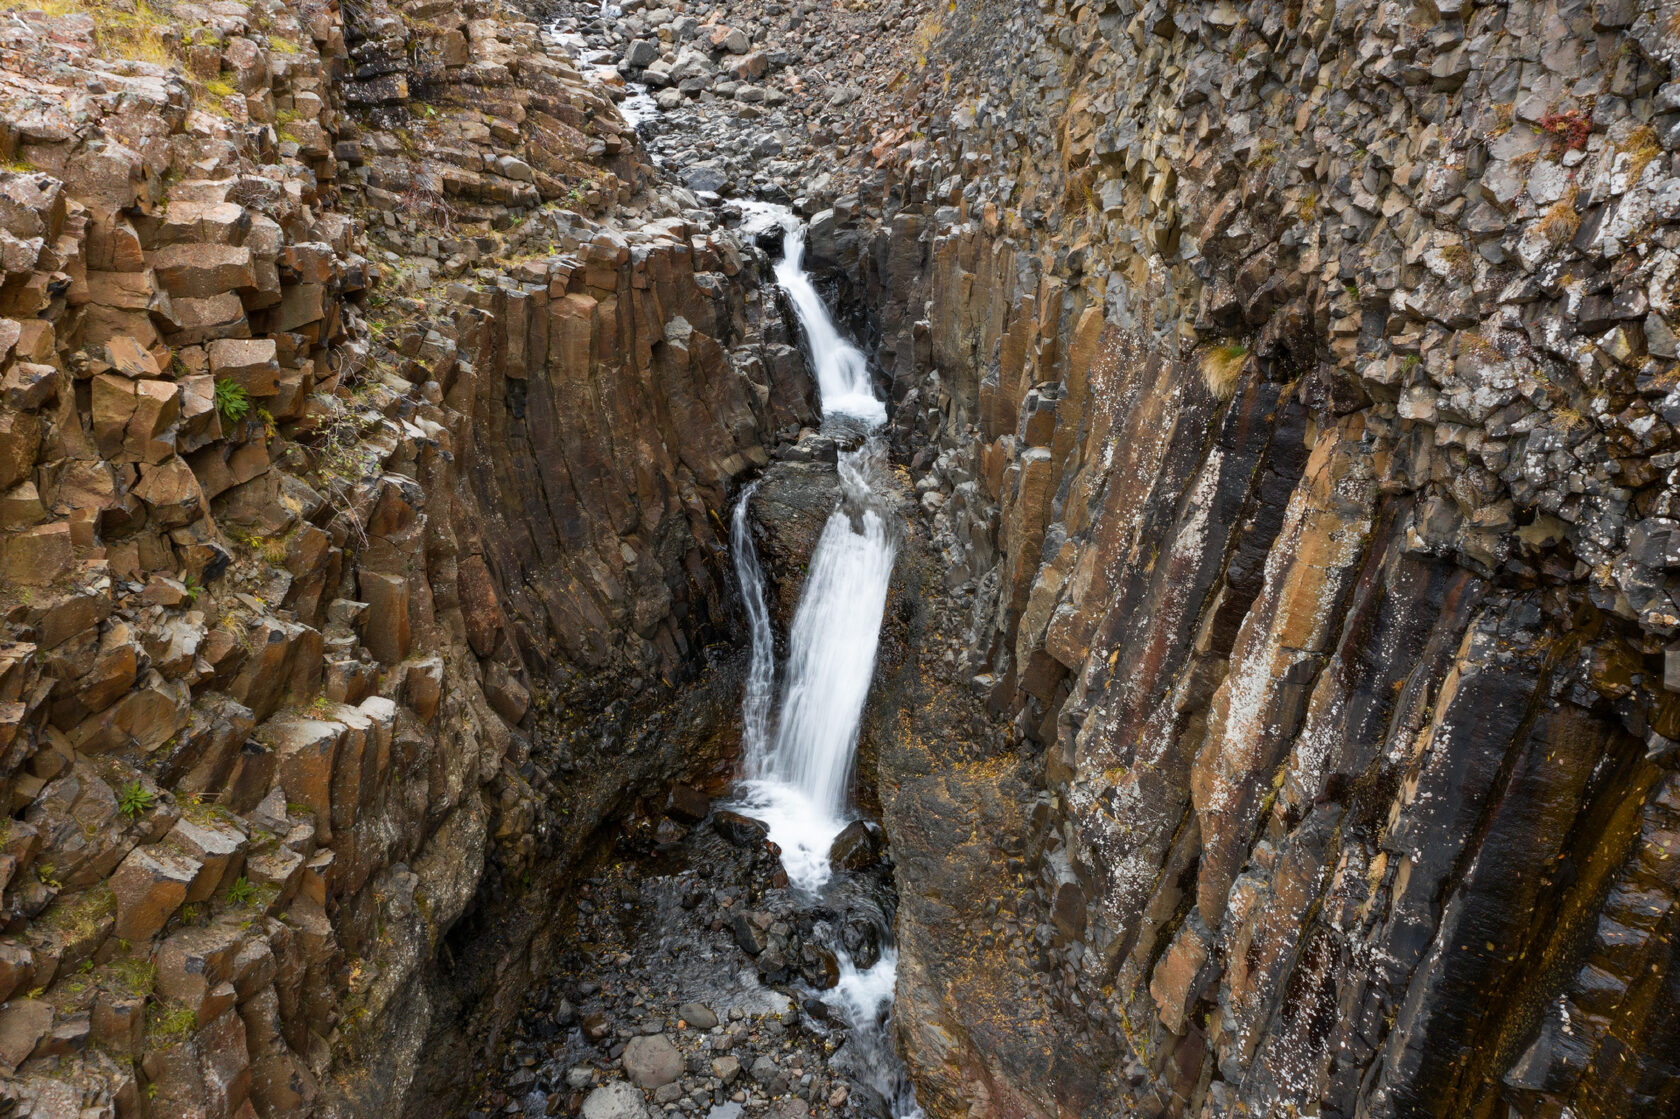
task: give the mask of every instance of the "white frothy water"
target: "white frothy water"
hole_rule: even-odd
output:
[[[881,623],[897,544],[868,484],[867,472],[883,450],[873,439],[862,448],[840,455],[843,501],[829,519],[815,549],[792,626],[774,739],[756,726],[772,666],[760,672],[759,627],[754,619],[755,646],[743,711],[748,781],[743,790],[751,812],[770,827],[770,839],[781,848],[783,865],[792,883],[814,891],[830,877],[829,848],[848,820],[848,793],[860,723],[873,672]],[[749,598],[755,581],[762,592],[762,574],[743,565],[742,581]],[[767,615],[762,645],[770,645]],[[737,543],[738,562],[745,550]]]
[[[769,726],[769,695],[774,687],[774,652],[763,578],[749,531],[746,511],[757,484],[745,492],[733,516],[732,543],[751,625],[753,648],[742,712],[747,778],[741,790],[744,810],[766,823],[791,884],[815,893],[832,877],[828,851],[849,817],[848,793],[862,714],[869,690],[897,545],[895,527],[870,481],[886,458],[882,443],[871,435],[860,448],[838,456],[841,502],[829,519],[814,551],[792,627],[773,738]],[[802,266],[805,230],[789,210],[768,204],[744,203],[747,233],[784,229],[784,256],[775,269],[778,283],[793,304],[808,342],[825,418],[848,415],[872,430],[886,420],[885,404],[875,397],[864,355],[841,336]],[[848,952],[837,946],[840,982],[822,997],[848,1020],[876,1086],[899,1119],[921,1119],[912,1091],[888,1041],[884,1024],[894,993],[896,953],[888,943],[873,967],[859,970]]]
[[[820,392],[824,416],[847,415],[861,419],[873,427],[886,421],[885,403],[875,396],[864,354],[842,337],[803,267],[806,238],[805,227],[787,207],[753,201],[739,202],[744,216],[742,229],[753,234],[780,226],[784,231],[784,255],[776,266],[776,281],[793,304],[809,343],[811,359]]]
[[[657,103],[644,83],[632,82],[627,84],[631,94],[617,106],[621,116],[633,131],[638,129],[641,124],[656,117],[659,111]]]

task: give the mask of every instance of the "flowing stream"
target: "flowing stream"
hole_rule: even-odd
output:
[[[773,638],[764,579],[751,538],[748,511],[757,483],[745,491],[733,514],[732,545],[750,621],[753,647],[743,705],[745,776],[740,792],[743,810],[767,824],[792,886],[819,895],[833,875],[828,852],[853,815],[848,796],[861,720],[874,669],[880,630],[901,529],[877,485],[887,456],[876,430],[886,419],[884,403],[874,395],[865,356],[840,333],[803,268],[804,227],[788,209],[767,204],[744,203],[748,232],[784,229],[784,253],[775,273],[804,330],[819,388],[826,427],[861,438],[860,445],[838,455],[839,498],[814,551],[788,639],[788,656],[778,690]],[[839,983],[821,996],[851,1024],[850,1055],[898,1119],[917,1119],[921,1114],[887,1031],[896,963],[889,918],[882,917],[879,958],[861,969],[841,940],[831,944],[841,966]]]

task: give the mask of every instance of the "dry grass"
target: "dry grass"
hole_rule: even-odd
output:
[[[1094,204],[1093,186],[1097,172],[1095,165],[1087,164],[1067,176],[1063,200],[1064,210],[1070,214],[1080,212]]]
[[[176,42],[162,33],[173,25],[168,17],[158,12],[142,0],[132,3],[104,0],[0,0],[0,10],[19,12],[38,10],[49,16],[86,15],[93,19],[95,52],[100,58],[129,59],[155,64],[166,68],[178,65],[180,59]]]
[[[1564,196],[1546,210],[1539,220],[1536,228],[1554,245],[1560,244],[1574,237],[1580,226],[1581,217],[1575,206],[1578,189],[1572,185]]]
[[[1498,362],[1504,360],[1504,356],[1494,343],[1477,331],[1462,331],[1455,335],[1459,354],[1473,355],[1487,362]]]
[[[1441,256],[1447,263],[1449,271],[1455,276],[1461,279],[1473,279],[1474,271],[1469,252],[1463,244],[1454,242],[1442,245],[1439,250]]]
[[[1200,360],[1200,370],[1205,385],[1212,396],[1221,402],[1230,400],[1234,394],[1237,383],[1246,365],[1249,352],[1246,347],[1238,342],[1210,348]]]
[[[1651,125],[1644,125],[1632,132],[1618,147],[1619,151],[1630,156],[1627,172],[1629,183],[1636,183],[1647,166],[1663,152],[1654,129]]]
[[[1491,110],[1492,124],[1488,127],[1486,135],[1490,139],[1499,137],[1510,131],[1514,123],[1514,101],[1495,105]]]

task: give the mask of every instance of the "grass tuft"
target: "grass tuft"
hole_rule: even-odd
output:
[[[96,56],[112,59],[130,59],[170,68],[180,63],[178,38],[164,34],[174,28],[173,20],[142,0],[127,10],[108,0],[0,0],[0,10],[23,11],[39,10],[50,17],[87,14],[94,22],[93,40]]]
[[[1222,402],[1230,400],[1234,395],[1237,383],[1244,369],[1249,351],[1246,346],[1238,342],[1214,347],[1204,354],[1200,363],[1200,369],[1204,383],[1212,396]]]

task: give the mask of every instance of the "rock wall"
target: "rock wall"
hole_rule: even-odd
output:
[[[812,223],[813,256],[836,263],[842,298],[867,317],[929,531],[924,650],[885,685],[906,699],[871,728],[901,893],[899,1030],[931,1115],[1635,1115],[1672,1109],[1680,1096],[1675,1039],[1680,733],[1675,624],[1676,297],[1680,14],[1671,3],[1045,3],[932,6],[915,33],[925,58],[899,80],[900,115],[856,130],[874,150]]]
[[[0,407],[0,793],[0,1098],[14,1115],[268,1116],[438,1114],[498,1035],[552,945],[551,914],[599,828],[679,774],[713,766],[735,700],[720,698],[729,665],[701,653],[727,627],[725,502],[732,481],[811,414],[810,389],[778,308],[759,294],[763,255],[714,226],[689,196],[657,189],[604,88],[516,13],[495,3],[330,4],[78,5],[6,14],[0,75],[0,338],[4,399]]]

